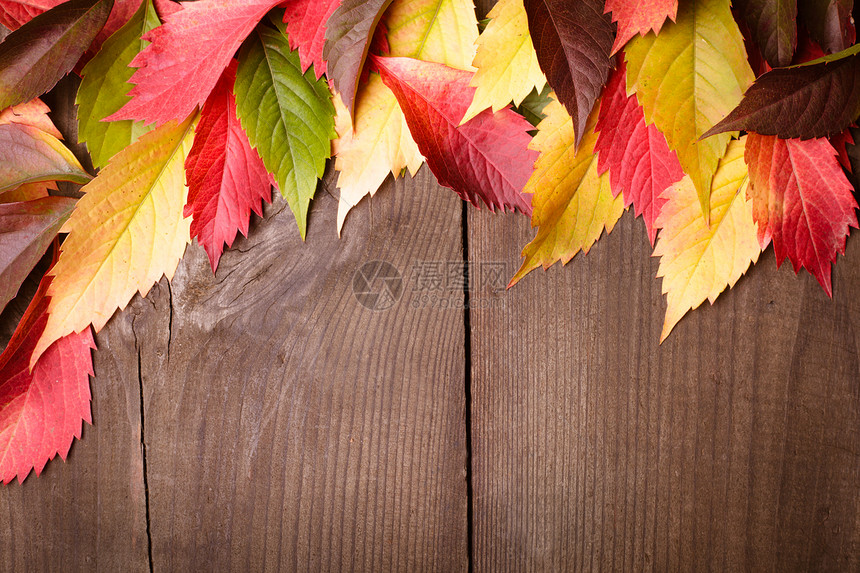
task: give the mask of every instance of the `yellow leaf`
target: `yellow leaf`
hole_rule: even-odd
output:
[[[410,133],[395,96],[383,83],[378,73],[370,74],[369,81],[360,88],[355,112],[356,126],[353,131],[349,112],[338,94],[333,99],[336,112],[336,129],[340,137],[333,142],[333,150],[336,157],[335,168],[339,173],[337,183],[340,189],[340,196],[337,218],[337,229],[340,234],[346,215],[365,195],[375,193],[391,171],[396,176],[405,167],[414,175],[421,166],[424,160]]]
[[[702,212],[708,217],[708,201],[713,175],[731,137],[737,133],[724,133],[697,142],[698,138],[735,108],[755,77],[748,63],[741,33],[731,14],[729,0],[697,0],[679,3],[677,22],[666,21],[658,35],[651,33],[633,38],[625,48],[627,67],[627,93],[636,92],[648,123],[654,123],[665,136],[670,148],[676,151],[684,172],[689,174],[697,190]]]
[[[485,109],[490,108],[495,112],[505,107],[512,102],[517,106],[534,88],[539,92],[547,82],[540,68],[530,35],[523,0],[500,0],[489,13],[490,22],[477,41],[477,54],[472,64],[478,69],[470,84],[477,88],[472,102],[460,123],[464,123]]]
[[[657,277],[663,277],[662,292],[667,295],[668,305],[661,337],[661,343],[688,310],[695,309],[707,299],[712,303],[727,286],[732,287],[751,265],[757,261],[761,251],[752,214],[752,203],[746,199],[746,188],[748,184],[747,166],[743,160],[745,139],[732,140],[715,174],[711,191],[710,228],[702,215],[696,190],[689,176],[663,192],[669,198],[655,224],[661,228],[653,256],[661,256]]]
[[[69,232],[58,261],[50,272],[54,277],[47,294],[51,297],[46,328],[34,351],[31,364],[55,341],[69,333],[83,331],[91,322],[96,331],[100,330],[117,309],[123,309],[138,290],[144,296],[162,275],[171,278],[190,238],[190,220],[182,217],[186,194],[184,163],[192,144],[195,119],[193,115],[180,124],[172,121],[148,133],[116,155],[94,180],[82,189],[87,192],[79,201],[66,226]]]
[[[396,178],[406,167],[414,175],[424,161],[409,131],[395,97],[375,73],[358,89],[354,126],[345,115],[345,107],[336,103],[337,114],[336,127],[339,138],[333,144],[336,155],[335,168],[339,172],[337,184],[342,191],[338,210],[338,234],[348,211],[366,195],[373,195],[391,172]],[[410,57],[444,64],[461,69],[471,69],[478,32],[473,3],[469,0],[395,0],[386,12],[384,22],[388,29],[390,55]]]
[[[458,69],[473,70],[472,64],[475,54],[478,30],[473,0],[394,0],[385,16],[391,55],[409,57],[444,64]]]
[[[565,109],[554,97],[544,111],[546,118],[538,125],[538,132],[528,147],[541,153],[534,171],[522,192],[534,194],[532,201],[533,211],[532,226],[539,226],[537,236],[523,249],[524,262],[511,281],[511,286],[532,270],[541,266],[546,269],[559,260],[566,264],[580,251],[587,253],[605,229],[610,233],[624,210],[622,194],[614,198],[611,191],[608,172],[598,176],[597,159],[594,148],[597,137],[594,130],[600,106],[596,106],[588,120],[586,133],[577,152],[572,120]]]

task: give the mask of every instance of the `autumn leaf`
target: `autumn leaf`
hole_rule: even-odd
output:
[[[667,201],[656,223],[661,229],[653,255],[661,257],[657,277],[663,277],[662,290],[667,296],[667,309],[661,336],[661,343],[689,309],[695,309],[707,299],[712,303],[728,287],[732,287],[751,265],[757,261],[761,251],[752,214],[752,203],[746,200],[747,170],[743,160],[744,141],[732,140],[714,176],[710,207],[710,227],[706,223],[699,204],[697,191],[688,176],[666,190]]]
[[[11,30],[15,30],[38,15],[68,0],[0,0],[0,23]],[[96,51],[108,37],[125,25],[141,4],[141,0],[115,0],[109,16],[104,26],[95,39],[89,51]]]
[[[523,100],[517,107],[516,110],[520,114],[535,127],[546,117],[543,111],[552,100],[550,96],[552,92],[549,86],[545,85],[541,91],[533,90]]]
[[[13,31],[31,20],[36,16],[66,1],[67,0],[0,0],[0,24]]]
[[[828,52],[835,53],[843,50],[854,44],[856,35],[852,17],[852,11],[854,0],[803,0],[798,2],[798,16],[809,32],[812,38]]]
[[[575,140],[578,146],[586,130],[586,122],[605,83],[612,65],[610,54],[615,38],[615,29],[609,16],[604,13],[604,2],[600,0],[580,0],[576,2],[565,0],[524,0],[531,37],[537,53],[538,60],[549,84],[574,120]]]
[[[251,210],[262,216],[261,199],[271,203],[271,188],[270,177],[259,155],[251,147],[246,134],[240,125],[236,111],[236,101],[232,90],[236,73],[235,59],[225,71],[204,106],[195,133],[194,143],[185,162],[188,187],[188,199],[183,211],[186,217],[193,217],[190,229],[191,237],[196,237],[207,253],[214,273],[225,244],[231,246],[238,231],[247,236]]]
[[[529,32],[527,17],[522,0],[500,0],[489,13],[490,23],[478,38],[476,56],[472,64],[478,69],[470,84],[476,88],[474,99],[463,117],[463,124],[485,109],[491,108],[494,113],[506,107],[512,102],[518,106],[533,89],[540,90],[547,82],[540,67]]]
[[[617,34],[611,51],[612,55],[616,53],[632,38],[638,34],[643,36],[652,31],[658,35],[662,26],[667,18],[675,21],[678,7],[678,0],[606,0],[605,12],[612,14],[612,21],[617,23]]]
[[[60,180],[82,184],[88,182],[90,178],[73,154],[54,136],[30,125],[11,123],[0,126],[0,193],[29,183]]]
[[[0,125],[11,124],[16,124],[29,125],[47,133],[58,139],[63,139],[62,135],[53,123],[48,115],[50,108],[39,99],[35,99],[4,109],[0,112]]]
[[[744,95],[743,100],[723,119],[702,135],[702,139],[729,131],[744,130],[766,135],[774,135],[784,139],[808,139],[830,136],[843,131],[860,116],[860,45],[856,45],[842,52],[790,68],[772,70],[760,76]]]
[[[79,141],[86,144],[95,167],[103,168],[111,157],[135,141],[143,134],[151,130],[142,123],[129,120],[108,122],[100,121],[118,111],[131,97],[125,94],[133,87],[128,82],[134,71],[129,65],[132,60],[148,43],[140,37],[160,25],[151,0],[145,0],[127,24],[105,42],[94,58],[89,61],[82,71],[82,80],[76,97]]]
[[[373,61],[379,68],[383,81],[394,93],[405,116],[410,131],[426,161],[441,185],[449,187],[477,207],[480,199],[493,211],[497,208],[513,210],[517,209],[526,214],[532,214],[529,199],[520,192],[531,173],[537,154],[528,150],[530,124],[510,109],[504,109],[494,114],[488,108],[461,126],[460,120],[470,104],[475,88],[469,86],[473,73],[430,62],[400,57],[382,58],[374,56]]]
[[[293,0],[286,3],[283,20],[287,25],[287,30],[291,50],[298,50],[303,74],[312,64],[318,80],[327,70],[326,61],[323,57],[323,48],[325,41],[326,24],[335,10],[340,4],[340,0]]]
[[[352,125],[348,111],[337,95],[334,100],[336,112],[336,131],[339,136],[332,144],[335,157],[335,168],[338,172],[337,184],[340,190],[337,220],[337,229],[339,235],[349,210],[367,195],[373,195],[389,174],[399,175],[401,170],[408,168],[413,176],[423,164],[424,159],[411,135],[405,118],[399,107],[395,96],[377,73],[373,73],[366,84],[362,85],[356,109],[356,128]]]
[[[0,111],[0,125],[15,124],[30,126],[51,136],[47,138],[48,146],[41,145],[37,142],[29,142],[37,147],[43,147],[49,157],[56,153],[60,170],[69,169],[78,171],[77,175],[82,177],[81,182],[86,182],[89,178],[74,156],[58,142],[50,138],[62,139],[62,135],[51,120],[48,114],[50,110],[39,98],[10,107]],[[57,187],[53,175],[46,175],[42,177],[35,177],[36,180],[13,188],[0,191],[0,203],[6,203],[30,201],[49,196],[51,191],[56,191]],[[28,153],[24,151],[20,156],[15,156],[16,160],[26,158]],[[58,179],[65,179],[66,175],[59,175]],[[13,149],[22,150],[13,146]]]
[[[143,297],[162,275],[171,278],[190,238],[190,221],[182,216],[186,193],[183,167],[193,139],[193,125],[196,118],[192,116],[180,124],[170,122],[142,136],[134,143],[116,155],[91,183],[84,187],[84,192],[66,226],[69,233],[63,244],[59,260],[49,273],[55,277],[47,292],[51,298],[48,321],[31,357],[31,366],[53,342],[67,335],[84,330],[91,322],[97,333],[118,309],[122,309],[138,291]]]
[[[388,38],[390,45],[390,55],[414,58],[444,64],[458,69],[475,71],[471,64],[476,54],[476,43],[478,39],[478,25],[472,0],[395,0],[385,14],[384,23],[388,29]]]
[[[707,217],[710,212],[709,197],[713,175],[731,137],[728,133],[698,142],[700,137],[728,113],[740,100],[745,89],[752,83],[754,76],[747,61],[742,37],[730,11],[728,0],[701,0],[694,2],[680,2],[676,23],[665,23],[659,35],[635,36],[625,48],[627,67],[627,91],[636,93],[648,123],[654,123],[666,138],[669,148],[676,151],[682,168],[691,178],[698,192],[702,213]]]
[[[301,237],[305,237],[309,203],[315,192],[318,180],[323,174],[326,161],[331,153],[331,141],[336,135],[334,128],[334,109],[327,84],[322,80],[317,80],[310,71],[302,75],[298,53],[290,51],[287,39],[281,32],[261,25],[242,47],[234,90],[236,95],[238,116],[252,146],[256,149],[294,213]]]
[[[328,63],[328,75],[350,113],[354,111],[355,98],[359,80],[374,32],[387,7],[391,4],[392,0],[341,0],[340,4],[327,22],[323,52],[323,57]]]
[[[166,18],[166,17],[179,11],[183,8],[181,3],[170,0],[154,0],[154,4],[159,18],[163,22]]]
[[[0,111],[0,125],[13,124],[18,124],[31,126],[58,139],[62,139],[62,135],[53,123],[48,114],[50,110],[40,99],[36,98],[30,101],[10,107]],[[24,184],[12,189],[0,191],[0,203],[6,203],[30,201],[47,197],[51,191],[57,191],[55,180],[41,180]],[[60,148],[59,154],[68,160],[67,150]],[[75,158],[72,164],[83,173],[83,169]]]
[[[74,438],[81,438],[82,420],[91,424],[89,378],[93,373],[91,351],[96,347],[89,327],[81,333],[66,336],[52,344],[30,370],[30,361],[35,345],[45,328],[49,300],[46,293],[51,278],[46,275],[6,348],[0,357],[0,480],[7,484],[17,477],[21,483],[33,468],[38,476],[48,461],[58,454],[65,461]]]
[[[554,99],[545,109],[546,118],[539,124],[537,134],[528,147],[540,154],[532,174],[523,192],[533,194],[532,227],[538,227],[537,235],[523,250],[523,263],[508,285],[512,286],[528,273],[542,265],[545,270],[558,261],[565,265],[580,251],[587,253],[605,230],[611,232],[624,210],[622,196],[613,197],[608,176],[598,174],[598,159],[594,149],[597,137],[594,132],[598,111],[592,113],[586,126],[586,132],[577,151],[572,120],[563,106]]]
[[[368,82],[359,87],[353,123],[345,106],[337,114],[337,130],[339,137],[333,144],[336,157],[335,168],[338,172],[337,184],[340,189],[337,222],[339,234],[348,211],[365,196],[373,195],[390,173],[397,177],[406,168],[414,175],[423,163],[423,158],[406,125],[406,121],[394,95],[383,83],[378,75],[371,74]],[[478,30],[474,7],[471,0],[395,0],[385,14],[383,22],[387,28],[391,56],[409,57],[444,64],[458,69],[471,70]]]
[[[764,247],[772,238],[778,266],[788,257],[796,273],[803,266],[813,274],[829,296],[832,296],[831,267],[838,253],[844,254],[845,243],[850,227],[858,227],[855,210],[857,206],[851,187],[837,159],[837,153],[826,139],[799,140],[785,139],[751,133],[747,137],[745,159],[749,167],[751,183],[748,194],[753,203],[755,220],[758,224],[760,244]]]
[[[61,197],[46,197],[31,201],[0,204],[0,312],[17,294],[20,286],[48,248],[74,207],[76,199]]]
[[[751,31],[757,45],[768,64],[772,67],[781,67],[788,66],[792,61],[797,44],[797,0],[735,0],[734,5]]]
[[[32,201],[49,196],[51,191],[56,191],[58,186],[52,181],[27,184],[23,185],[14,189],[0,192],[0,203],[11,203]]]
[[[7,36],[0,46],[0,109],[28,101],[50,90],[65,75],[70,71],[104,25],[113,4],[112,0],[74,0],[62,4],[38,16]]]
[[[634,206],[636,216],[643,215],[650,241],[653,246],[657,233],[656,220],[666,200],[662,195],[665,189],[685,176],[675,153],[669,150],[665,138],[653,124],[646,125],[644,114],[635,97],[627,95],[625,87],[625,66],[623,62],[612,74],[605,89],[596,126],[597,138],[594,149],[598,154],[598,175],[609,171],[613,197],[623,191],[625,207]]]
[[[828,138],[829,143],[833,146],[837,154],[837,158],[840,164],[846,171],[850,172],[852,169],[848,149],[849,147],[854,145],[855,142],[850,127],[843,131]]]
[[[160,125],[170,120],[183,120],[191,114],[197,106],[202,106],[236,51],[266,13],[277,4],[280,0],[201,0],[183,3],[183,9],[167,16],[164,24],[146,34],[143,39],[152,43],[132,60],[131,65],[138,68],[129,81],[135,85],[129,93],[133,99],[117,112],[108,117],[108,121],[127,120],[139,120]]]

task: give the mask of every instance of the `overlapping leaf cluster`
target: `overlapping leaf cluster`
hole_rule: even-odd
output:
[[[57,452],[64,457],[89,412],[92,336],[138,292],[144,295],[162,276],[171,277],[190,240],[199,241],[213,267],[276,187],[291,206],[301,238],[306,236],[308,209],[328,160],[333,157],[339,191],[338,234],[350,209],[392,177],[416,172],[425,161],[440,182],[474,205],[529,214],[537,231],[511,284],[533,271],[587,252],[631,205],[644,220],[668,303],[662,339],[687,312],[736,283],[772,241],[778,264],[789,258],[796,272],[803,266],[831,293],[831,267],[856,219],[849,157],[854,151],[851,126],[860,114],[860,47],[855,46],[851,1],[730,0],[499,0],[481,33],[472,0],[203,0],[175,3],[164,0],[1,0],[0,22],[12,31],[0,45],[0,294],[4,307],[50,248],[53,260],[11,342],[0,357],[0,481],[40,471]],[[39,98],[69,72],[82,76],[77,98],[79,140],[87,145],[96,172],[88,173],[63,143]],[[57,195],[56,180],[82,185],[78,199]]]

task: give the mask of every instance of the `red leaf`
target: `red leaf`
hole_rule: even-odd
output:
[[[303,73],[313,64],[315,73],[318,80],[326,71],[326,62],[323,57],[323,48],[325,41],[326,23],[331,15],[340,4],[340,0],[293,0],[287,3],[283,19],[287,26],[290,48],[294,50],[298,49]]]
[[[251,146],[237,118],[236,101],[233,92],[237,63],[234,59],[227,68],[202,109],[201,117],[195,131],[194,143],[185,163],[188,186],[188,201],[184,208],[184,215],[193,217],[190,236],[196,237],[207,253],[214,273],[223,250],[223,245],[231,246],[238,231],[247,236],[251,210],[262,216],[261,199],[271,202],[271,180],[259,155]]]
[[[74,437],[81,438],[82,419],[91,424],[89,378],[93,373],[91,351],[95,346],[89,326],[82,333],[68,335],[55,342],[39,359],[30,373],[29,366],[31,354],[45,327],[49,298],[45,295],[52,277],[46,276],[42,281],[36,294],[0,359],[0,480],[7,484],[17,475],[19,482],[23,481],[33,468],[38,476],[48,461],[58,453],[65,461]]]
[[[183,9],[167,16],[166,23],[145,34],[144,39],[153,42],[132,60],[131,66],[139,68],[129,81],[135,85],[129,93],[133,98],[119,111],[105,119],[109,121],[129,119],[160,125],[172,119],[182,121],[205,101],[242,42],[265,14],[282,0],[202,0],[192,3],[185,3]]]
[[[170,15],[181,10],[182,6],[177,2],[170,0],[154,0],[154,4],[156,9],[156,12],[160,20],[163,21]]]
[[[13,31],[43,12],[66,1],[67,0],[0,0],[0,24]]]
[[[626,64],[622,59],[619,68],[613,72],[605,89],[596,126],[598,134],[595,149],[598,154],[598,173],[602,174],[608,169],[610,173],[610,184],[614,197],[622,190],[626,208],[633,203],[636,216],[643,215],[651,244],[654,244],[657,232],[655,221],[667,199],[661,195],[665,189],[683,178],[684,174],[675,152],[669,150],[665,137],[653,124],[646,125],[644,114],[634,95],[627,97],[625,76]]]
[[[342,100],[351,115],[354,111],[355,96],[360,77],[376,27],[392,0],[342,0],[328,21],[323,52],[323,58],[328,61],[328,75],[334,87],[341,95]]]
[[[750,185],[747,195],[753,200],[754,218],[757,223],[760,243],[764,247],[772,238],[778,266],[788,257],[797,273],[802,265],[815,276],[828,295],[832,297],[831,278],[831,263],[835,261],[837,252],[844,254],[845,242],[849,228],[858,226],[855,210],[857,206],[848,181],[836,158],[836,152],[826,139],[788,140],[750,133],[746,142],[745,159],[749,167]]]
[[[638,34],[645,35],[650,31],[659,32],[666,18],[676,20],[678,5],[678,0],[605,0],[605,13],[612,12],[612,21],[617,23],[617,35],[612,50],[613,55],[619,50],[633,37]]]
[[[614,27],[608,15],[604,14],[604,0],[525,0],[524,5],[527,13],[530,34],[537,54],[539,64],[549,83],[574,121],[575,143],[577,147],[584,133],[588,117],[607,79],[611,66],[611,51],[615,37]]]
[[[531,175],[538,153],[529,149],[531,124],[507,107],[494,114],[488,108],[460,127],[460,123],[473,98],[475,88],[469,85],[473,73],[438,64],[402,57],[384,58],[373,56],[373,62],[378,66],[384,82],[394,93],[405,116],[410,132],[440,184],[452,188],[464,199],[478,207],[478,197],[493,211],[497,208],[519,209],[524,214],[531,214],[530,196],[520,192]]]
[[[844,131],[829,138],[829,142],[833,146],[837,153],[837,159],[844,169],[851,171],[851,165],[848,150],[848,146],[853,146],[855,142],[849,126]]]

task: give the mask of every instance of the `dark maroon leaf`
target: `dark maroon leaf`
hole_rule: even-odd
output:
[[[854,44],[856,33],[851,17],[854,0],[801,0],[798,4],[800,21],[804,24],[809,31],[812,38],[816,40],[828,53],[835,53],[843,50]]]
[[[797,10],[797,0],[741,0],[735,2],[735,6],[749,27],[758,46],[769,65],[773,67],[783,67],[790,64],[797,44],[797,28],[796,24]]]
[[[326,25],[325,43],[323,50],[323,59],[328,62],[327,74],[342,98],[348,110],[352,113],[358,83],[376,27],[386,9],[390,5],[392,0],[344,0],[329,19]]]
[[[606,82],[611,66],[611,52],[615,35],[615,25],[608,14],[604,14],[604,0],[525,0],[524,4],[528,17],[529,28],[540,66],[547,78],[548,82],[574,121],[575,140],[577,147],[584,133],[587,119]]]
[[[829,56],[825,60],[789,68],[775,69],[760,76],[746,93],[740,104],[725,118],[704,134],[703,138],[722,132],[744,130],[766,135],[774,135],[785,139],[794,138],[807,139],[832,136],[845,130],[860,114],[860,46],[855,46],[841,54]]]
[[[0,312],[13,297],[15,297],[20,286],[48,248],[76,204],[76,199],[61,197],[46,197],[34,201],[0,204]]]
[[[0,109],[30,100],[50,90],[66,74],[73,68],[81,56],[88,48],[105,24],[113,6],[113,0],[72,0],[49,10],[38,16],[10,34],[0,45]]]

